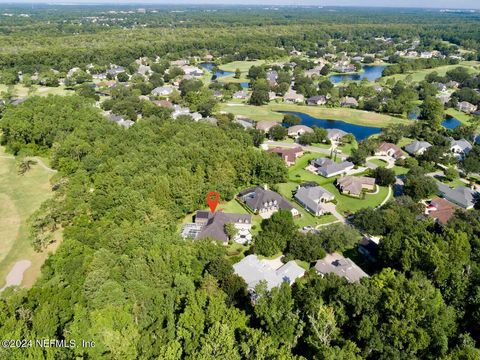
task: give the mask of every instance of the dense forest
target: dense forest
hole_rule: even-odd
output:
[[[370,41],[375,37],[390,37],[394,39],[405,39],[420,38],[424,49],[442,49],[446,47],[444,41],[470,49],[478,49],[480,38],[478,30],[479,13],[464,13],[456,14],[411,10],[400,13],[388,10],[356,9],[345,11],[335,11],[335,16],[330,12],[315,8],[284,10],[274,12],[257,8],[245,8],[241,11],[227,7],[223,10],[211,11],[207,8],[198,7],[190,11],[176,11],[169,9],[155,13],[139,14],[112,13],[103,8],[48,8],[48,12],[41,8],[33,11],[33,15],[14,24],[7,21],[0,24],[0,46],[2,50],[0,65],[3,70],[13,68],[28,73],[53,68],[64,72],[75,66],[84,66],[91,63],[102,65],[113,63],[126,66],[141,56],[178,58],[182,56],[203,55],[209,52],[216,56],[227,55],[223,61],[278,57],[287,54],[293,47],[304,52],[317,51],[320,46],[328,50],[329,45],[337,45],[337,51],[353,51],[373,52],[387,49],[386,45]],[[25,12],[24,8],[18,10],[6,8],[14,14]],[[33,28],[35,29],[35,42],[31,39]],[[117,10],[136,10],[131,8]]]
[[[63,241],[42,267],[42,275],[31,289],[9,288],[0,297],[0,334],[2,339],[57,339],[78,344],[69,348],[29,346],[0,350],[1,359],[272,359],[385,360],[416,359],[473,360],[480,359],[480,210],[458,213],[442,228],[424,218],[417,201],[418,191],[431,186],[415,159],[406,177],[406,194],[377,209],[363,208],[350,218],[358,231],[382,237],[377,266],[357,284],[332,274],[321,278],[312,268],[291,287],[286,284],[268,291],[260,286],[254,305],[250,300],[244,280],[233,273],[232,264],[240,259],[227,255],[226,247],[208,240],[186,241],[177,232],[184,216],[204,207],[206,193],[215,189],[228,201],[246,186],[284,183],[288,172],[282,158],[254,147],[265,138],[255,130],[247,131],[221,114],[217,126],[183,116],[173,120],[169,111],[142,109],[141,118],[128,130],[106,120],[90,96],[63,96],[31,96],[19,105],[3,105],[0,123],[2,147],[15,156],[48,156],[57,172],[52,179],[53,196],[30,219],[31,238],[35,249],[43,249],[53,241],[52,234],[61,230]],[[117,64],[127,66],[142,55],[170,60],[183,56],[223,55],[222,61],[286,56],[293,48],[306,52],[326,52],[334,42],[337,51],[394,52],[388,45],[371,41],[371,37],[420,38],[420,49],[434,49],[460,45],[471,50],[479,50],[478,13],[443,14],[409,10],[403,12],[353,9],[327,14],[318,9],[283,9],[275,13],[259,9],[236,11],[229,7],[211,13],[202,7],[189,8],[184,13],[172,12],[112,14],[104,7],[31,8],[31,17],[0,20],[1,73],[22,71],[28,73],[53,68],[64,72],[74,66]],[[259,254],[270,255],[278,250],[309,263],[356,237],[357,231],[343,224],[328,227],[316,237],[299,233],[293,226],[279,226],[276,217],[263,223],[255,245]],[[385,128],[379,138],[390,142],[406,136],[431,141],[435,146],[418,160],[426,169],[443,149],[443,135],[457,135],[454,130],[437,130],[444,115],[434,111],[442,105],[428,103],[421,108],[420,124]],[[131,101],[135,120],[142,104],[137,93],[120,86],[103,105],[105,111]],[[396,108],[418,99],[418,95],[401,84],[393,87]],[[372,149],[368,139],[350,156],[361,164]],[[343,96],[368,91],[360,84],[342,88]],[[193,81],[181,85],[182,94],[200,94]],[[470,157],[476,172],[480,166],[480,151],[477,146]],[[94,25],[89,19],[99,12],[109,26]],[[27,8],[10,6],[4,10],[15,15],[25,12]],[[420,84],[418,93],[431,93],[428,82]],[[445,80],[455,79],[463,70],[446,73]],[[77,346],[83,341],[95,342],[95,346]]]

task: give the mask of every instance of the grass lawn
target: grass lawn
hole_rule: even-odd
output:
[[[316,106],[312,106],[289,104],[279,104],[271,103],[263,106],[273,111],[286,111],[301,112],[317,118],[324,119],[341,120],[349,123],[366,126],[377,127],[385,127],[394,124],[407,124],[409,120],[398,118],[388,115],[360,110],[347,108],[329,108]]]
[[[318,184],[322,185],[322,184],[331,182],[335,179],[329,179],[322,177],[307,170],[304,169],[308,164],[310,160],[323,156],[322,154],[314,153],[307,153],[300,158],[294,165],[289,168],[288,172],[290,181],[297,183],[311,181],[317,182]]]
[[[413,141],[415,141],[413,140],[415,139],[405,137],[401,138],[397,145],[402,148],[403,147],[409,144]]]
[[[230,103],[220,103],[220,110],[225,112],[246,117],[252,119],[256,121],[267,120],[273,120],[281,122],[283,118],[283,114],[278,113],[270,110],[266,107],[262,106],[254,106],[246,104],[236,104],[234,105]]]
[[[333,146],[331,144],[319,143],[314,143],[312,144],[311,145],[311,146],[320,148],[325,149],[329,149]]]
[[[5,157],[4,149],[0,147],[0,274],[0,288],[4,285],[5,278],[17,261],[24,260],[30,260],[33,264],[25,271],[22,286],[31,286],[40,273],[40,268],[47,256],[49,251],[58,246],[58,242],[46,251],[38,253],[33,250],[28,235],[27,220],[40,205],[51,196],[50,185],[49,181],[51,174],[38,165],[34,165],[31,170],[22,176],[17,174],[17,160]]]
[[[256,60],[254,61],[236,61],[221,65],[219,67],[221,70],[235,72],[237,68],[238,70],[239,68],[241,72],[248,72],[249,68],[253,66],[259,66],[264,64],[266,60]]]
[[[21,84],[17,84],[12,87],[13,97],[17,97],[22,98],[31,95],[46,96],[51,94],[54,95],[60,95],[62,96],[72,94],[74,93],[74,91],[65,89],[65,86],[51,87],[47,87],[34,85],[29,88]],[[0,92],[5,92],[8,90],[8,86],[4,84],[0,84]]]
[[[314,216],[303,208],[297,202],[293,200],[293,192],[297,187],[299,185],[293,182],[284,183],[278,184],[278,192],[292,203],[299,211],[302,215],[300,218],[296,218],[295,221],[296,225],[301,228],[305,226],[314,226],[328,223],[333,222],[337,220],[333,215],[325,215],[318,217]]]
[[[347,155],[351,155],[353,149],[357,149],[358,148],[358,144],[355,142],[352,144],[348,144],[348,143],[338,147],[339,150],[341,150],[341,153]]]
[[[217,80],[220,82],[225,83],[237,83],[250,82],[250,80],[246,77],[246,73],[242,73],[241,75],[238,79],[234,77],[234,75],[223,76],[218,78]]]
[[[395,175],[403,175],[407,173],[408,173],[409,169],[404,167],[398,166],[395,165],[392,169],[394,171]]]
[[[380,78],[384,81],[388,80],[389,78],[393,78],[398,81],[399,80],[404,80],[408,75],[412,75],[412,81],[419,82],[423,80],[429,73],[433,72],[437,72],[439,76],[445,76],[446,72],[460,66],[468,69],[470,73],[476,73],[479,71],[473,67],[480,65],[480,63],[476,61],[463,61],[456,65],[447,65],[434,68],[430,69],[424,69],[411,72],[404,74],[397,74],[390,76]]]
[[[367,162],[369,162],[374,164],[378,166],[379,167],[385,167],[387,164],[388,163],[380,159],[372,159]]]
[[[337,211],[343,214],[352,213],[356,212],[360,209],[368,207],[375,207],[379,205],[386,197],[388,193],[388,187],[380,187],[379,193],[370,195],[366,195],[364,199],[350,197],[341,194],[333,183],[323,185],[326,189],[332,193],[337,201]]]
[[[452,108],[448,108],[445,112],[447,114],[455,118],[464,124],[467,124],[468,126],[470,119],[471,121],[471,116],[467,114]]]
[[[447,185],[453,188],[459,186],[469,186],[463,182],[460,178],[458,178],[451,181],[444,181]]]

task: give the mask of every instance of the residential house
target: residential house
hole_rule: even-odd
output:
[[[457,89],[460,85],[460,83],[456,81],[452,80],[451,80],[446,83],[446,85],[447,87],[453,89]]]
[[[464,186],[458,186],[452,189],[448,185],[441,183],[437,183],[438,193],[439,196],[459,206],[464,209],[472,209],[478,199],[479,195],[477,191],[471,189]]]
[[[278,125],[280,124],[276,121],[270,120],[261,120],[263,121],[258,121],[256,124],[256,129],[261,130],[265,132],[267,132],[273,127]]]
[[[478,107],[466,101],[462,101],[457,104],[457,108],[458,110],[466,113],[470,113],[474,112],[477,108]]]
[[[278,287],[283,283],[286,282],[291,285],[299,278],[303,276],[305,272],[305,270],[296,264],[296,262],[292,260],[282,265],[278,268],[273,267],[272,262],[261,260],[255,255],[251,254],[242,259],[241,261],[233,265],[234,272],[244,280],[250,293],[254,294],[255,287],[261,282],[265,282],[268,290]]]
[[[334,161],[328,158],[322,157],[310,161],[310,165],[311,165],[316,169],[320,168],[324,166],[330,165],[335,163]]]
[[[374,91],[378,93],[382,92],[383,91],[383,87],[382,86],[378,84],[374,84],[373,87]]]
[[[340,175],[345,175],[354,168],[354,164],[348,161],[344,161],[340,163],[333,162],[329,164],[326,164],[318,169],[317,172],[318,174],[327,178]]]
[[[358,102],[355,98],[351,97],[343,97],[340,102],[340,105],[346,107],[356,107],[358,106]]]
[[[267,81],[271,87],[273,87],[277,85],[278,73],[278,72],[274,70],[269,70],[271,71],[267,71],[266,78],[267,76]]]
[[[298,94],[296,91],[291,88],[290,88],[284,96],[284,101],[287,103],[301,103],[305,101],[304,97],[302,94]]]
[[[424,52],[421,52],[420,55],[421,58],[425,58],[427,59],[432,58],[433,55],[432,52],[427,52],[428,51]]]
[[[150,66],[142,64],[140,64],[138,68],[137,73],[138,73],[144,76],[148,76],[151,72],[151,70]]]
[[[386,142],[382,142],[379,146],[375,152],[376,157],[377,156],[388,156],[394,158],[395,160],[405,158],[405,155],[401,149],[396,145],[395,144]]]
[[[312,105],[310,106],[318,105],[322,105],[326,104],[327,101],[326,96],[322,95],[316,95],[318,96],[313,96],[307,99],[307,105]]]
[[[114,78],[119,74],[125,72],[125,70],[123,67],[112,64],[111,66],[110,64],[110,69],[107,69],[106,73],[112,77]]]
[[[378,249],[380,238],[375,236],[364,235],[360,241],[358,245],[357,249],[359,253],[366,257],[367,260],[373,263],[377,262],[378,254]]]
[[[115,123],[120,126],[128,129],[129,128],[133,125],[135,124],[135,122],[131,120],[125,119],[121,116],[110,113],[108,114],[107,115],[107,119],[110,121]]]
[[[179,60],[171,61],[170,64],[171,66],[180,67],[184,66],[189,64],[189,60],[185,59],[181,59]]]
[[[303,125],[295,125],[288,128],[288,136],[296,138],[306,133],[312,133],[314,132],[313,129],[307,126]]]
[[[324,65],[323,63],[311,69],[305,70],[304,75],[307,77],[320,76],[322,68],[324,67]]]
[[[472,149],[472,147],[471,143],[464,139],[454,140],[453,138],[449,138],[450,142],[450,150],[454,155],[456,157],[459,159],[463,159]]]
[[[447,93],[442,93],[444,94],[440,94],[436,95],[436,99],[437,97],[444,105],[449,102],[451,98],[451,94]]]
[[[203,76],[204,75],[204,71],[203,70],[199,68],[194,66],[185,65],[180,68],[184,71],[185,75],[187,75],[195,77]]]
[[[155,96],[168,96],[172,94],[174,90],[175,89],[171,86],[159,86],[161,87],[157,87],[151,91],[151,94]]]
[[[163,107],[171,109],[173,108],[173,103],[167,100],[155,100],[151,102],[160,107]]]
[[[197,211],[194,223],[185,224],[182,229],[182,233],[181,234],[183,238],[199,239],[210,238],[227,244],[229,240],[230,240],[226,231],[226,224],[233,224],[237,231],[237,233],[233,239],[235,242],[243,244],[250,242],[252,240],[252,236],[250,232],[252,225],[252,214],[244,214],[226,213],[219,211],[213,213],[209,211]]]
[[[443,92],[447,90],[447,86],[445,84],[441,83],[435,83],[434,86],[436,87],[438,91]]]
[[[351,196],[360,197],[363,191],[374,191],[376,187],[375,182],[375,178],[361,176],[355,177],[357,176],[344,176],[336,180],[336,184],[339,189],[343,194],[347,194]]]
[[[430,217],[434,219],[435,221],[441,225],[445,225],[450,219],[454,214],[459,207],[446,199],[437,197],[432,199],[425,209],[425,214]]]
[[[425,141],[420,141],[416,140],[406,145],[405,148],[404,148],[406,152],[413,156],[422,155],[428,148],[432,146],[431,144]]]
[[[240,91],[235,92],[232,97],[235,99],[246,99],[248,96],[248,92],[244,90],[240,90]]]
[[[240,125],[246,129],[253,129],[254,127],[254,123],[256,123],[252,120],[244,117],[240,117],[238,116],[232,121],[235,123]]]
[[[287,166],[290,166],[294,164],[297,158],[302,156],[304,152],[302,148],[301,147],[287,148],[276,147],[274,148],[269,150],[269,152],[275,153],[277,154],[283,159]]]
[[[334,201],[334,195],[322,187],[320,186],[299,186],[294,196],[295,200],[307,210],[316,216],[321,216],[327,212],[324,205],[327,202]]]
[[[237,198],[249,208],[253,213],[258,214],[264,218],[268,218],[275,212],[279,210],[287,210],[291,212],[293,217],[300,216],[299,212],[281,195],[264,187],[255,187],[244,190],[238,194]]]
[[[331,141],[338,141],[346,135],[348,134],[348,133],[340,129],[337,129],[333,128],[331,129],[327,129],[327,138]]]
[[[318,260],[314,268],[320,275],[324,276],[328,274],[332,273],[344,278],[351,283],[355,282],[359,282],[363,277],[370,277],[363,270],[350,259],[346,258],[341,255],[337,253],[327,254],[327,255],[324,259]]]

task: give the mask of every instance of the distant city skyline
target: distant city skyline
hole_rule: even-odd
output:
[[[101,4],[124,5],[152,5],[156,4],[160,5],[164,4],[175,5],[199,5],[203,4],[208,5],[255,5],[280,6],[293,5],[328,6],[379,7],[400,8],[398,7],[429,8],[462,9],[480,9],[480,0],[397,0],[393,2],[386,0],[240,0],[227,1],[225,0],[19,0],[15,1],[9,0],[0,0],[0,4],[76,4],[80,5],[85,4]]]

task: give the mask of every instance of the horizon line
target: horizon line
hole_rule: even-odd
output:
[[[366,8],[389,9],[414,9],[433,10],[456,11],[480,11],[480,3],[478,8],[472,7],[459,7],[461,8],[440,6],[408,6],[396,5],[392,6],[386,5],[344,5],[340,4],[334,5],[308,4],[275,4],[258,2],[254,4],[244,3],[222,3],[205,1],[199,2],[190,0],[182,1],[179,3],[161,0],[157,1],[153,0],[149,1],[133,2],[125,0],[118,1],[112,0],[85,2],[59,0],[58,2],[54,1],[31,1],[27,0],[13,1],[5,1],[0,0],[0,6],[9,5],[23,5],[32,6],[36,5],[57,6],[93,6],[106,5],[116,7],[129,7],[150,6],[161,5],[182,7],[183,6],[196,6],[241,7],[261,7],[284,8],[298,8],[302,7],[309,8]]]

